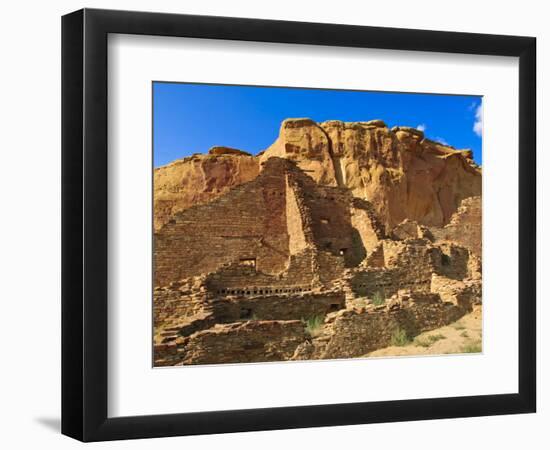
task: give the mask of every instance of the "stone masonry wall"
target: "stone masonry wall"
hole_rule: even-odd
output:
[[[423,273],[418,277],[405,270],[394,268],[390,269],[384,268],[373,268],[360,271],[355,274],[351,281],[351,286],[353,291],[356,295],[371,298],[376,294],[382,295],[383,298],[388,298],[395,294],[402,289],[410,289],[418,291],[429,291],[431,283],[431,273]]]
[[[161,228],[155,236],[155,285],[164,285],[190,276],[213,271],[223,264],[241,260],[249,260],[254,262],[258,270],[268,273],[278,273],[284,270],[288,264],[289,248],[286,213],[285,161],[273,158],[266,162],[266,166],[260,175],[254,180],[236,187],[225,195],[214,200],[208,204],[192,207],[176,215],[173,220]]]
[[[408,337],[452,323],[471,310],[472,305],[481,301],[481,283],[463,283],[444,277],[439,278],[439,288],[443,290],[442,283],[449,283],[449,288],[444,292],[449,301],[443,301],[438,293],[401,291],[381,306],[352,307],[328,313],[320,334],[313,337],[307,332],[304,323],[299,320],[263,320],[247,319],[225,324],[213,324],[215,313],[199,314],[199,322],[196,326],[188,324],[183,335],[175,336],[154,346],[156,366],[190,364],[210,364],[312,359],[325,359],[361,357],[374,350],[390,345],[394,334],[399,330],[404,331]],[[262,302],[265,298],[254,298],[227,299],[228,303],[214,301],[209,308],[228,320],[233,320],[236,308],[240,308],[248,302]],[[323,302],[321,295],[302,294],[303,296],[290,296],[282,301],[296,301],[300,299],[307,301]],[[340,297],[326,292],[325,305],[336,305]],[[268,308],[263,312],[273,311]]]
[[[277,158],[271,158],[265,162],[261,174],[254,180],[236,187],[227,194],[218,198],[207,204],[190,208],[178,214],[155,234],[155,285],[164,285],[190,276],[212,272],[224,265],[242,261],[255,267],[257,271],[272,275],[282,273],[290,265],[289,257],[311,249],[330,254],[342,260],[346,267],[355,267],[375,248],[384,236],[383,227],[377,220],[371,204],[363,200],[353,198],[348,189],[318,185],[291,162]],[[327,279],[338,277],[338,272],[330,275],[326,273],[317,276]],[[321,255],[318,265],[322,270],[327,258]]]
[[[457,280],[461,280],[469,276],[470,251],[466,248],[451,243],[445,242],[438,245],[438,247],[441,251],[440,263],[436,267],[436,272],[441,275]]]
[[[465,308],[450,303],[442,302],[437,294],[421,293],[415,293],[391,303],[387,306],[360,310],[344,310],[334,314],[327,322],[329,336],[319,340],[319,345],[315,348],[313,358],[318,359],[347,358],[364,356],[371,351],[391,345],[392,337],[397,330],[403,330],[407,336],[412,337],[426,331],[441,327],[457,320],[469,310],[469,306]]]
[[[343,258],[347,266],[353,266],[358,264],[366,257],[366,251],[358,230],[351,225],[351,208],[352,196],[348,190],[335,187],[318,185],[309,177],[295,169],[289,172],[289,182],[295,192],[302,216],[306,218],[306,226],[308,230],[309,241],[318,249]]]
[[[386,298],[395,294],[401,289],[410,289],[420,291],[429,291],[433,273],[457,280],[461,280],[470,276],[471,269],[470,253],[467,249],[447,242],[437,245],[433,245],[428,241],[421,239],[408,239],[404,241],[384,240],[373,254],[373,258],[367,259],[366,263],[356,270],[351,278],[351,286],[354,293],[359,296],[365,296],[371,298],[376,293],[382,294]]]
[[[244,295],[225,297],[219,297],[209,302],[209,309],[213,312],[216,322],[234,322],[245,319],[264,320],[295,320],[306,319],[316,316],[324,316],[328,313],[345,307],[345,298],[342,292],[324,292],[320,293],[302,292],[286,293],[250,296]]]
[[[193,286],[193,280],[190,279],[183,283],[161,288],[157,287],[153,293],[153,310],[154,326],[158,327],[172,319],[176,318],[191,317],[200,311],[206,298],[206,292],[200,290],[199,286]]]
[[[247,266],[236,263],[229,264],[206,276],[206,282],[209,292],[216,294],[222,293],[231,295],[231,291],[255,291],[271,289],[285,289],[300,288],[303,290],[311,290],[314,278],[314,253],[310,250],[306,250],[298,254],[291,256],[288,268],[284,272],[274,276],[260,271],[251,266]]]
[[[442,228],[433,228],[432,232],[438,241],[452,241],[471,250],[477,256],[481,258],[482,246],[482,204],[481,197],[477,196],[465,199],[461,202],[460,206],[447,225]]]
[[[160,345],[155,347],[155,366],[190,364],[210,364],[260,362],[288,360],[292,357],[298,345],[302,343],[306,338],[304,326],[300,320],[293,321],[254,321],[217,325],[212,328],[195,333],[189,337],[179,338],[177,342],[167,345]]]

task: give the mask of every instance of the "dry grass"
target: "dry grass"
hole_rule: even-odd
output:
[[[406,331],[400,328],[397,328],[393,333],[391,337],[391,344],[394,346],[402,347],[407,345],[410,344],[411,340]]]
[[[433,344],[438,341],[446,338],[447,337],[441,334],[436,334],[434,335],[429,335],[425,337],[421,338],[422,337],[417,337],[414,341],[414,345],[420,346],[426,348],[430,347]]]
[[[470,313],[466,315],[453,324],[423,333],[415,337],[413,341],[407,341],[407,335],[401,331],[396,333],[392,341],[391,346],[374,351],[364,356],[373,357],[404,356],[417,355],[436,355],[470,353],[477,353],[481,351],[482,333],[482,310],[480,305]]]

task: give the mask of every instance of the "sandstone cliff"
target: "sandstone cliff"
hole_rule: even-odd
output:
[[[308,119],[290,119],[283,122],[278,140],[260,156],[262,162],[272,156],[286,157],[293,160],[318,183],[350,188],[354,196],[371,201],[382,221],[388,227],[393,227],[405,219],[415,220],[424,225],[441,227],[447,223],[464,198],[481,195],[481,170],[472,162],[472,153],[468,150],[459,150],[425,139],[421,131],[406,127],[395,127],[391,130],[380,120],[349,123],[338,121],[329,121],[318,124]]]
[[[233,187],[254,179],[259,173],[263,164],[272,156],[290,159],[309,176],[322,185],[349,188],[354,196],[372,203],[382,223],[389,230],[407,218],[423,225],[441,227],[447,224],[464,199],[481,195],[481,169],[474,164],[470,150],[460,150],[426,139],[421,131],[406,127],[389,128],[380,120],[347,123],[339,121],[315,122],[309,119],[287,119],[282,123],[278,139],[266,150],[256,157],[235,149],[215,147],[206,155],[195,155],[156,169],[154,175],[155,230],[169,221],[174,214],[196,204],[206,203],[225,193]]]

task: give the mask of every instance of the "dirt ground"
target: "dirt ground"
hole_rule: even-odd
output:
[[[474,307],[474,310],[457,321],[447,326],[429,331],[416,336],[413,340],[401,346],[392,346],[377,350],[366,355],[368,357],[406,356],[411,355],[431,355],[461,353],[480,353],[482,350],[482,309],[480,305]]]

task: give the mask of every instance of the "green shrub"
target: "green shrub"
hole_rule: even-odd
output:
[[[313,316],[307,319],[302,319],[306,327],[306,331],[308,332],[310,336],[314,337],[320,334],[321,331],[324,323],[324,319],[323,316]]]
[[[406,331],[401,328],[397,327],[394,331],[391,337],[391,345],[394,346],[404,346],[410,343],[412,341],[411,340]]]
[[[385,303],[385,294],[383,290],[379,290],[381,291],[378,291],[373,294],[372,303],[373,305],[377,306],[381,305]]]

